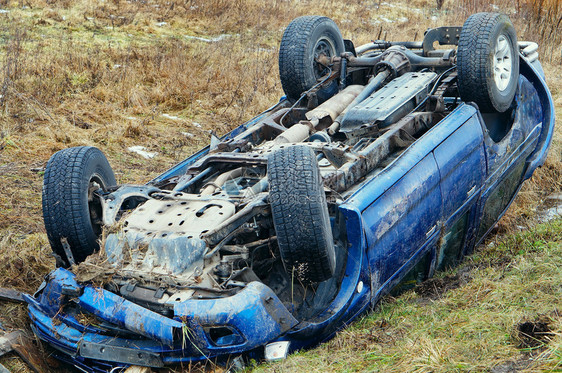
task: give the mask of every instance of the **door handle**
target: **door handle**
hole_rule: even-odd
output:
[[[437,227],[435,224],[430,230],[426,232],[426,238],[428,238],[435,233]]]

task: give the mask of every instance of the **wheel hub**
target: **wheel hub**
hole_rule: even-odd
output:
[[[510,44],[507,38],[502,34],[497,39],[492,66],[493,70],[493,77],[496,85],[499,90],[502,91],[506,90],[511,80],[512,64],[512,53]]]
[[[88,188],[88,206],[90,217],[91,224],[95,234],[97,235],[101,234],[102,218],[102,209],[101,202],[96,194],[97,190],[103,189],[103,182],[98,178],[100,177],[95,176],[90,180]]]
[[[329,60],[335,53],[336,48],[330,40],[326,38],[319,39],[314,48],[314,69],[316,80],[322,77],[328,72],[328,68],[324,64],[319,61],[324,60]]]

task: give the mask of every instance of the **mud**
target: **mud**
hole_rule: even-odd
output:
[[[438,278],[431,278],[418,285],[415,290],[418,295],[423,299],[435,300],[444,296],[448,291],[456,289],[468,283],[472,278],[471,274],[472,266],[466,265],[460,267],[455,275],[449,275]]]
[[[515,373],[525,371],[532,367],[536,354],[532,353],[523,353],[518,359],[514,360],[509,360],[505,362],[499,364],[495,366],[490,369],[490,373]]]
[[[552,331],[549,324],[551,320],[547,318],[540,318],[534,321],[527,321],[520,323],[516,326],[515,338],[519,348],[534,348],[539,347],[550,342],[551,338],[555,335]]]

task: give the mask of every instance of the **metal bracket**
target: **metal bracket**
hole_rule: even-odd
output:
[[[427,56],[428,52],[435,49],[433,45],[435,41],[439,41],[439,45],[458,45],[459,40],[462,27],[454,27],[444,26],[446,27],[441,27],[430,29],[426,32],[424,37],[423,44],[423,55]]]
[[[122,347],[83,341],[79,343],[79,354],[81,357],[100,360],[151,367],[163,367],[164,365],[162,359],[158,354],[149,352],[145,350]]]
[[[72,253],[70,246],[66,237],[64,237],[60,239],[61,244],[65,253],[69,265],[72,266],[76,264],[75,260]]]

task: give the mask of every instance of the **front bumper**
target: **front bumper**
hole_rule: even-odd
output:
[[[107,290],[77,283],[74,274],[60,267],[49,275],[45,285],[35,296],[25,295],[33,329],[37,336],[64,354],[63,358],[77,365],[90,367],[89,371],[97,371],[92,366],[138,365],[156,367],[251,351],[279,337],[292,328],[298,323],[269,287],[259,282],[251,282],[237,294],[226,298],[208,299],[192,299],[175,304],[172,317],[167,317],[142,307]]]

